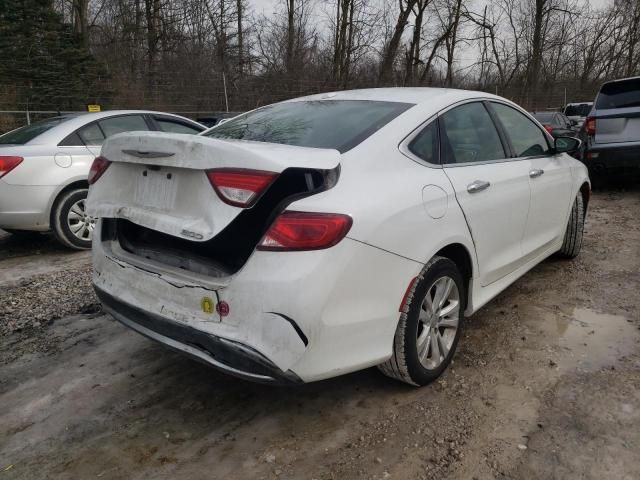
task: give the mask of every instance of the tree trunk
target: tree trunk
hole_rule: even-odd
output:
[[[243,29],[243,0],[237,0],[237,24],[238,46],[238,73],[241,78],[244,74],[244,58]]]
[[[398,50],[403,33],[408,22],[408,19],[413,8],[417,2],[417,0],[399,0],[399,12],[394,32],[389,42],[384,51],[382,59],[380,71],[378,79],[379,83],[383,83],[391,78],[392,74],[393,66]]]
[[[286,59],[286,69],[289,79],[292,79],[294,68],[294,59],[295,51],[294,53],[295,39],[295,0],[287,0],[287,36]]]

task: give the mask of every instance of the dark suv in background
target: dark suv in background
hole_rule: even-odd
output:
[[[583,143],[581,158],[589,169],[591,179],[595,180],[609,173],[627,173],[631,171],[640,172],[640,77],[635,77],[606,82],[601,87],[597,95],[592,109],[581,132]]]

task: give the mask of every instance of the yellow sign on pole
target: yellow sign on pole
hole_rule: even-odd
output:
[[[98,104],[88,104],[87,107],[87,111],[93,113],[102,111],[101,110],[101,106]]]

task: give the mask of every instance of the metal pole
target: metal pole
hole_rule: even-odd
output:
[[[567,89],[565,86],[564,91],[564,103],[563,107],[567,105]]]
[[[222,74],[224,90],[225,100],[226,107],[226,111],[227,113],[229,112],[229,108],[227,92],[226,79],[224,71]]]

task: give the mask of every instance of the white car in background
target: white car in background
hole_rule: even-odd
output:
[[[87,177],[92,162],[99,152],[104,139],[121,132],[154,130],[167,132],[196,134],[204,130],[204,126],[183,117],[170,114],[147,111],[108,111],[106,112],[57,116],[22,127],[0,136],[0,228],[13,233],[24,231],[53,231],[57,239],[66,246],[79,249],[90,248],[95,221],[85,212],[85,200],[88,186]]]
[[[586,167],[565,152],[576,150],[581,142],[573,138],[552,138],[537,121],[518,106],[502,98],[481,92],[422,88],[353,90],[307,97],[268,106],[239,116],[197,137],[148,132],[117,135],[107,141],[91,170],[88,213],[99,218],[93,245],[94,287],[106,310],[124,324],[146,336],[239,377],[262,382],[310,382],[377,365],[385,374],[413,385],[423,385],[437,378],[451,361],[459,339],[464,316],[473,313],[542,260],[555,253],[571,259],[579,253],[590,188]]]

